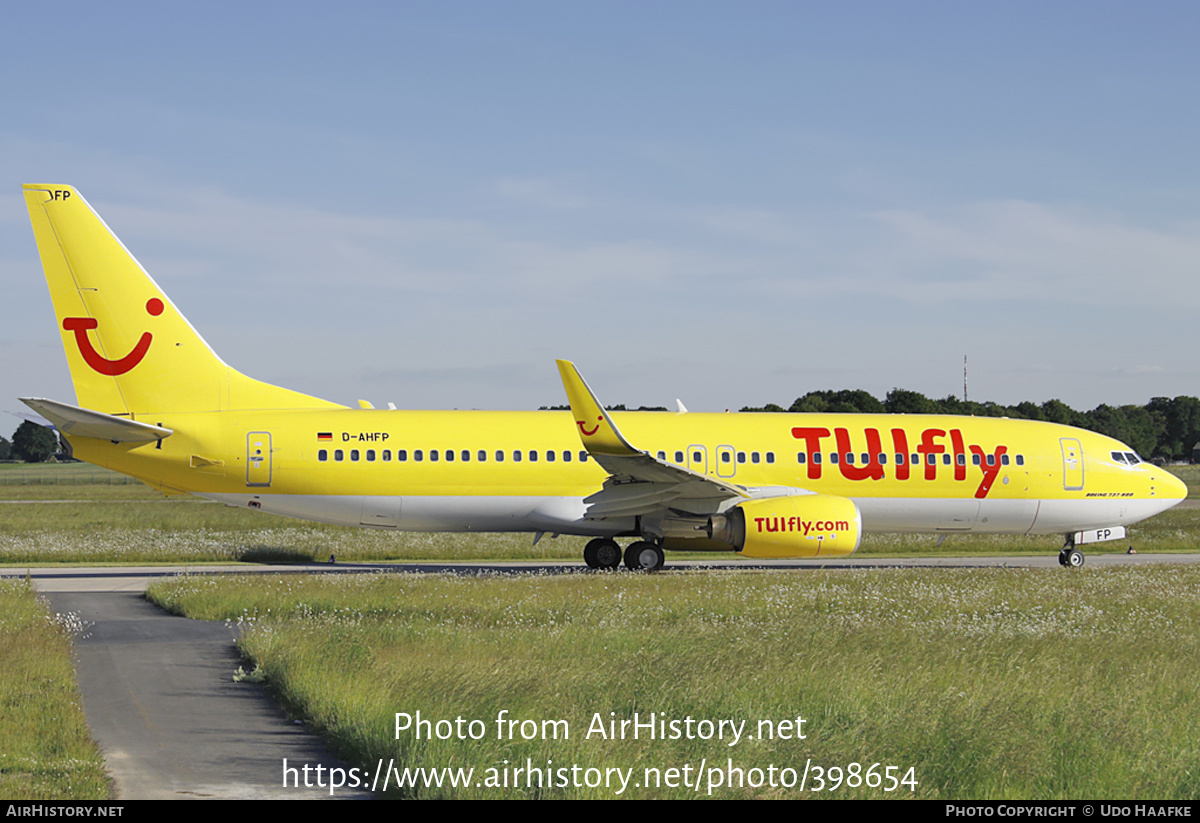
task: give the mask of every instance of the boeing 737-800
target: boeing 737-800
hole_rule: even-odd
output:
[[[334,524],[412,531],[514,531],[592,536],[583,556],[592,568],[659,569],[666,549],[723,550],[754,558],[837,556],[855,552],[864,532],[1064,534],[1063,565],[1083,564],[1077,544],[1124,537],[1125,526],[1164,511],[1186,496],[1186,487],[1167,471],[1140,460],[1130,447],[1100,434],[1046,422],[953,416],[830,414],[722,414],[606,411],[570,361],[557,362],[571,412],[410,411],[351,408],[251,379],[225,365],[76,190],[66,185],[25,185],[24,192],[79,405],[25,397],[26,404],[55,424],[82,460],[123,472],[167,493],[188,493],[238,506]],[[622,553],[615,537],[635,539]]]

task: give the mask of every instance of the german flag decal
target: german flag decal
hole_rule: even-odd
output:
[[[331,441],[333,438],[331,432],[320,432],[316,434],[319,441]]]

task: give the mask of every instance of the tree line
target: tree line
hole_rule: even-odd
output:
[[[30,463],[45,462],[59,450],[59,442],[56,432],[26,420],[15,430],[11,442],[0,436],[0,461],[16,460]]]
[[[1200,399],[1188,396],[1154,398],[1144,406],[1128,405],[1118,406],[1100,405],[1090,411],[1080,412],[1055,399],[1039,404],[1027,401],[1011,406],[988,402],[963,401],[952,395],[940,400],[929,398],[917,392],[897,388],[890,391],[882,402],[865,390],[812,391],[796,399],[787,409],[774,403],[759,408],[743,407],[742,412],[794,412],[948,414],[1014,418],[1054,422],[1102,433],[1128,444],[1144,457],[1161,457],[1169,460],[1190,459],[1193,447],[1200,438]]]

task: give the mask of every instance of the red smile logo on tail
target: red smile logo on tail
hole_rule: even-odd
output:
[[[599,430],[600,426],[598,425],[594,426],[590,431],[586,428],[586,421],[576,421],[577,425],[585,436],[592,436]],[[603,415],[597,418],[598,423],[603,421]]]
[[[147,353],[153,338],[150,332],[143,333],[134,348],[125,356],[114,361],[100,355],[93,346],[88,335],[88,331],[98,327],[98,321],[93,318],[69,317],[63,319],[62,325],[65,330],[74,332],[77,345],[82,356],[89,366],[99,373],[110,376],[117,376],[127,373],[138,365]],[[158,298],[151,298],[146,304],[146,311],[153,316],[159,316],[164,310],[163,301]]]

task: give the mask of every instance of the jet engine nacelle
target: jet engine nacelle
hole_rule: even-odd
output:
[[[768,558],[838,556],[851,554],[858,548],[861,537],[861,515],[855,503],[847,498],[828,495],[812,494],[775,497],[748,501],[709,519],[709,537],[727,543],[745,557]]]

